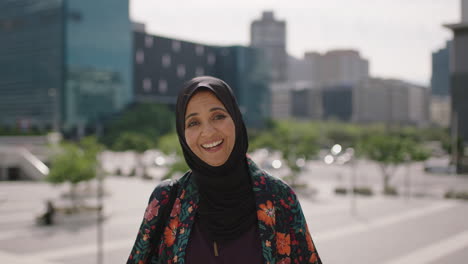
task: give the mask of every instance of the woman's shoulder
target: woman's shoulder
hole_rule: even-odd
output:
[[[185,184],[188,180],[191,173],[188,170],[181,178],[177,179],[167,179],[160,182],[154,189],[151,195],[151,198],[155,198],[159,200],[160,200],[166,197],[168,193],[170,193],[174,188],[174,187],[178,189],[179,188]]]
[[[265,190],[273,191],[274,193],[287,195],[293,193],[294,193],[293,189],[285,182],[281,179],[258,167],[258,165],[250,159],[248,157],[248,163],[251,175],[253,179],[254,185],[259,186],[263,185]]]

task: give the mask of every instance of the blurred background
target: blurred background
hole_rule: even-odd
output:
[[[0,262],[24,264],[83,263],[125,263],[130,252],[150,194],[160,180],[180,177],[187,169],[175,131],[175,105],[178,92],[184,82],[196,76],[209,75],[223,79],[233,88],[249,131],[249,154],[262,168],[291,185],[298,194],[313,238],[324,263],[466,263],[468,258],[468,71],[468,0],[321,1],[301,0],[282,1],[252,0],[248,1],[176,0],[166,2],[134,0],[0,0]]]

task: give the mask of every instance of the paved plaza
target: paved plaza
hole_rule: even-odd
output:
[[[449,263],[468,263],[468,202],[442,199],[444,190],[468,187],[468,178],[445,175],[425,175],[418,164],[411,167],[411,199],[404,196],[387,197],[377,194],[370,197],[359,197],[354,200],[355,209],[352,214],[350,197],[333,195],[334,186],[346,186],[349,182],[352,169],[346,166],[325,166],[318,162],[308,164],[306,170],[300,177],[300,182],[308,183],[308,188],[299,190],[298,194],[312,235],[322,259],[325,264],[356,263],[362,264]],[[97,218],[92,214],[85,216],[61,217],[58,224],[51,227],[36,226],[34,222],[35,217],[44,210],[44,201],[50,198],[59,203],[64,200],[61,196],[67,191],[66,186],[55,187],[46,183],[28,182],[1,182],[0,187],[0,263],[19,264],[70,264],[97,263]],[[136,178],[109,176],[105,181],[105,209],[103,259],[106,264],[125,263],[135,238],[149,195],[158,181]],[[357,183],[378,189],[380,184],[379,171],[369,164],[360,164],[357,169]],[[395,185],[405,191],[405,177],[407,171],[403,168],[393,180]],[[82,191],[93,193],[95,181],[88,186],[82,186]],[[87,202],[92,204],[96,199],[90,194]]]

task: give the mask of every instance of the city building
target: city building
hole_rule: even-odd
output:
[[[224,47],[208,45],[175,39],[154,35],[144,32],[144,27],[139,24],[135,24],[134,39],[134,90],[136,102],[155,102],[165,104],[174,109],[178,93],[185,82],[194,77],[208,75],[223,79],[231,86],[235,94],[246,123],[250,127],[260,127],[270,115],[269,79],[262,53],[256,48],[237,46]]]
[[[0,6],[0,93],[0,126],[19,127],[25,131],[33,127],[45,130],[83,131],[87,126],[93,126],[102,119],[121,110],[133,100],[132,85],[132,30],[129,18],[129,0],[92,0],[72,1],[42,0],[17,0],[15,1],[1,1]],[[101,12],[108,9],[112,5],[112,12]]]
[[[277,120],[288,119],[292,117],[292,89],[288,83],[274,83],[270,85],[271,97],[271,119]]]
[[[145,32],[135,31],[133,35],[134,41],[134,84],[133,84],[136,102],[143,102],[150,101],[175,106],[177,95],[184,82],[196,76],[210,75],[214,76],[217,75],[216,68],[218,48],[210,46],[153,35]]]
[[[319,65],[318,82],[326,86],[345,85],[350,85],[369,78],[369,64],[367,60],[360,57],[359,52],[354,50],[331,50],[319,57]],[[307,58],[312,58],[311,56],[307,56]]]
[[[296,118],[302,120],[321,120],[323,117],[323,110],[322,88],[317,87],[310,83],[296,83],[295,88],[291,90],[292,96],[292,115]]]
[[[430,120],[432,124],[442,127],[449,127],[450,125],[451,111],[451,104],[450,106],[451,98],[448,96],[438,96],[432,95],[430,101],[431,99],[430,106]]]
[[[317,52],[306,52],[303,58],[299,59],[290,56],[288,61],[289,65],[289,82],[306,81],[318,85],[330,87],[345,85],[353,85],[358,82],[369,78],[369,62],[360,56],[359,52],[355,50],[331,50],[322,55]]]
[[[452,140],[459,145],[453,153],[452,161],[456,165],[458,173],[468,173],[468,106],[467,102],[468,98],[468,0],[461,0],[461,22],[456,24],[444,25],[453,31],[453,42],[450,60],[450,82],[451,88],[450,92],[452,100],[451,103],[451,118]]]
[[[351,121],[352,116],[353,112],[353,86],[347,85],[336,85],[332,86],[327,86],[322,88],[322,96],[323,120],[330,120]]]
[[[266,70],[266,63],[263,54],[258,49],[249,47],[239,46],[232,46],[228,47],[221,47],[218,51],[218,59],[216,76],[226,81],[233,89],[239,104],[240,109],[247,126],[252,127],[262,127],[267,119],[271,117],[271,105],[270,78]]]
[[[451,48],[452,41],[447,41],[445,47],[438,50],[432,53],[432,66],[431,87],[432,95],[439,96],[450,96],[450,83],[449,56]]]
[[[429,119],[429,92],[427,88],[409,83],[400,80],[373,78],[362,81],[353,89],[353,113],[352,120],[355,122],[367,123],[378,122],[394,125],[408,125],[427,126]]]
[[[250,46],[260,49],[264,54],[271,76],[271,82],[283,82],[288,80],[288,69],[287,71],[288,64],[288,57],[286,51],[286,22],[284,21],[276,20],[273,12],[267,11],[269,12],[263,12],[261,19],[252,22],[250,31],[251,35],[250,42]]]

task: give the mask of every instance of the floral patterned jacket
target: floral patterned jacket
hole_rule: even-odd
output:
[[[262,243],[264,264],[309,263],[322,264],[311,237],[300,205],[295,193],[289,186],[279,179],[271,176],[266,172],[258,168],[252,160],[248,159],[249,169],[253,182],[253,189],[256,198],[257,212],[260,237]],[[140,264],[147,263],[185,263],[185,252],[196,212],[199,199],[196,185],[192,179],[191,172],[187,172],[179,181],[178,193],[163,233],[162,239],[157,246],[151,244],[151,236],[154,232],[156,222],[159,221],[158,214],[169,201],[170,186],[157,186],[152,194],[148,205],[134,245],[128,260],[127,264],[132,263]],[[159,249],[156,254],[149,254],[155,248]]]

